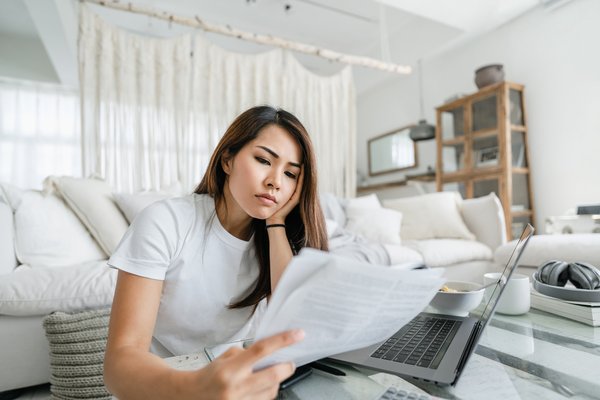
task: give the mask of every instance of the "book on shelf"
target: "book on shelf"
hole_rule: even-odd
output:
[[[568,301],[544,295],[539,293],[532,288],[531,291],[531,307],[584,323],[593,326],[600,326],[600,302],[588,302]]]

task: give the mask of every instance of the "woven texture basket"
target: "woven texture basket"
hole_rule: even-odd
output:
[[[107,336],[110,308],[101,310],[94,310],[71,314],[56,312],[49,315],[44,319],[43,325],[50,345],[51,382],[51,399],[67,400],[76,399],[112,399],[103,383],[103,362]]]

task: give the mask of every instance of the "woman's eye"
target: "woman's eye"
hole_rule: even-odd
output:
[[[261,157],[255,157],[256,160],[260,163],[266,165],[270,165],[270,162],[268,160]]]
[[[296,179],[297,177],[296,175],[290,172],[285,172],[286,176],[287,176],[292,179]]]

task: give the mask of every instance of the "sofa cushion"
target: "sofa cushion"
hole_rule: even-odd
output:
[[[347,221],[346,228],[350,231],[363,236],[370,241],[379,243],[390,244],[401,244],[401,239],[400,235],[402,218],[402,213],[395,210],[382,208],[361,208],[347,207]]]
[[[493,250],[506,242],[506,228],[504,214],[501,203],[495,193],[492,193],[478,198],[468,199],[461,202],[461,212],[465,223],[468,228],[476,237],[478,241],[484,243]]]
[[[59,268],[32,268],[26,265],[21,265],[11,274],[0,278],[0,314],[18,316],[44,315],[58,310],[67,312],[78,311],[85,309],[103,307],[111,304],[116,282],[117,271],[108,267],[105,260]]]
[[[333,220],[340,227],[344,227],[346,223],[346,217],[344,209],[341,203],[341,200],[334,195],[330,193],[320,193],[320,204],[326,219]]]
[[[408,241],[403,242],[404,245],[420,253],[423,257],[425,264],[430,267],[440,267],[468,261],[481,260],[492,260],[492,252],[489,247],[477,241],[456,239],[429,239],[431,240]]]
[[[13,271],[17,264],[14,248],[14,232],[13,215],[12,210],[9,205],[1,201],[0,202],[0,276],[6,274],[10,273]]]
[[[401,233],[402,240],[417,240],[439,238],[453,238],[474,240],[475,236],[469,231],[464,222],[460,213],[459,207],[460,195],[455,192],[439,192],[413,197],[388,200],[384,200],[384,207],[400,211],[403,215]]]
[[[115,203],[110,186],[101,179],[87,179],[67,177],[57,177],[51,176],[46,179],[44,183],[46,191],[56,189],[92,234],[106,254],[111,255],[124,234],[128,227],[128,222]]]
[[[423,256],[413,249],[409,247],[402,245],[384,244],[384,247],[388,254],[390,259],[390,265],[395,265],[407,263],[420,262],[424,262]]]
[[[15,241],[15,252],[20,263],[27,264],[33,267],[58,267],[105,259],[106,255],[101,249],[73,212],[62,199],[52,194],[46,195],[40,191],[32,190],[24,191],[9,185],[4,184],[3,186],[6,197],[9,201],[14,213]]]
[[[555,260],[559,260],[569,262],[586,262],[600,268],[600,234],[567,234],[565,235],[535,235],[531,237],[524,252],[518,265],[538,268],[544,261]],[[494,259],[495,263],[501,265],[506,264],[516,245],[516,239],[497,248],[495,252]]]
[[[174,196],[173,194],[158,192],[148,192],[144,193],[138,193],[134,194],[122,193],[117,193],[113,194],[114,200],[117,205],[124,215],[129,223],[133,222],[137,214],[145,208],[155,202],[161,200]]]

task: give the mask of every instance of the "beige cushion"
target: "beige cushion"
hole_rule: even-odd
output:
[[[403,240],[417,240],[439,238],[453,238],[473,240],[476,238],[467,228],[463,220],[459,209],[460,195],[455,192],[439,192],[413,197],[389,200],[384,200],[384,207],[396,210],[402,213],[402,219],[401,236]]]
[[[14,213],[15,245],[15,252],[20,263],[27,264],[33,267],[61,267],[86,262],[106,259],[106,255],[91,236],[86,228],[62,199],[53,194],[45,194],[36,190],[21,190],[11,185],[3,184],[2,189],[11,206]]]
[[[51,176],[46,179],[44,183],[46,190],[56,190],[89,230],[106,254],[111,255],[124,234],[128,227],[128,222],[115,203],[110,186],[101,179],[87,179],[67,177],[55,177]]]

